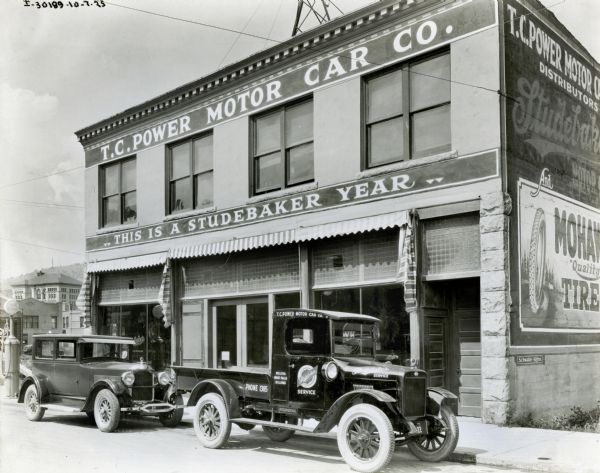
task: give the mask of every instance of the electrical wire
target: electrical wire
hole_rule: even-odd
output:
[[[262,4],[264,0],[260,0],[256,5],[254,11],[247,21],[242,30],[236,37],[231,46],[217,67],[219,70],[223,64],[228,56],[231,52],[246,29],[256,14],[258,10]]]
[[[25,201],[9,199],[0,199],[0,203],[4,202],[7,203],[17,204],[28,205],[35,207],[48,208],[53,208],[53,207],[69,209],[84,209],[85,207],[83,206],[64,204],[49,203],[29,201]]]
[[[66,173],[84,168],[85,166],[81,165],[83,166],[79,166],[65,170],[59,171],[49,174],[13,183],[7,184],[0,186],[0,189],[2,189],[22,184],[49,177]]]
[[[36,244],[35,243],[27,242],[0,237],[0,240],[4,241],[8,241],[14,243],[30,246],[42,248],[56,251],[61,252],[79,255],[85,255],[85,253],[80,252],[76,252],[48,246]]]

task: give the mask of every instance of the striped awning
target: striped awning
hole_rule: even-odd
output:
[[[164,265],[167,258],[167,252],[162,252],[147,255],[127,257],[104,261],[88,262],[87,267],[88,273],[93,273],[124,270],[141,268]]]
[[[80,290],[78,296],[76,300],[76,307],[84,314],[84,318],[85,326],[88,327],[91,325],[91,317],[92,295],[92,276],[88,269],[86,270]]]
[[[164,266],[158,296],[158,301],[163,313],[163,322],[165,327],[167,328],[172,325],[171,308],[171,267],[170,260],[167,259]]]
[[[215,255],[243,251],[265,247],[338,236],[356,234],[374,230],[378,230],[406,225],[409,220],[409,211],[400,211],[386,214],[346,220],[311,226],[301,226],[297,228],[251,236],[189,246],[172,248],[169,253],[170,258],[188,258]]]
[[[401,211],[392,213],[329,223],[314,226],[300,227],[296,232],[296,241],[306,241],[337,236],[356,234],[374,230],[378,230],[406,225],[409,220],[408,211]]]
[[[415,231],[415,227],[418,221],[416,215],[413,215],[404,226],[400,227],[398,255],[398,268],[397,281],[404,285],[404,296],[406,311],[411,312],[417,310],[416,279]]]

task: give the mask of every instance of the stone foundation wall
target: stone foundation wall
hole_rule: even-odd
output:
[[[510,407],[511,398],[508,351],[509,347],[509,308],[510,304],[508,254],[508,215],[510,211],[510,199],[501,192],[481,195],[480,216],[481,268],[480,284],[481,288],[481,356],[482,382],[482,420],[487,423],[502,424],[506,422]]]

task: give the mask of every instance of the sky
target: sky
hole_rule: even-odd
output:
[[[106,8],[86,7],[57,9],[25,7],[25,0],[1,0],[0,6],[0,187],[0,280],[44,267],[64,265],[84,261],[83,151],[73,132],[205,75],[291,36],[297,0],[118,0],[106,2]],[[600,0],[542,0],[544,4],[563,22],[596,59],[600,59],[600,37],[595,29],[600,19]],[[374,0],[334,0],[344,14],[369,4]],[[175,17],[242,32],[246,35],[164,17]],[[157,15],[131,10],[125,6],[145,10]],[[330,12],[336,17],[340,13],[332,6]]]

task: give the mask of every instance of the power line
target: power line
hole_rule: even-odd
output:
[[[18,204],[29,205],[34,207],[49,208],[55,207],[59,208],[74,209],[82,209],[86,208],[83,206],[64,204],[59,204],[47,202],[42,202],[26,201],[10,199],[0,199],[0,203],[2,202]]]
[[[177,21],[199,25],[205,27],[238,34],[255,38],[260,39],[266,40],[277,43],[282,42],[279,40],[275,40],[258,35],[244,32],[229,28],[222,27],[210,24],[186,19],[158,13],[150,11],[127,6],[110,2],[106,2],[106,4],[117,7],[131,10],[151,15],[165,18]]]
[[[220,69],[226,59],[237,43],[239,39],[250,23],[256,14],[261,5],[263,1],[264,0],[260,0],[256,5],[256,7],[254,11],[247,21],[242,30],[236,37],[226,54],[223,57],[223,58],[217,67],[217,69]]]
[[[2,189],[22,184],[49,177],[62,174],[80,169],[84,168],[83,164],[82,166],[79,166],[65,170],[59,171],[49,174],[17,182],[3,185],[4,186],[0,186],[0,189]]]
[[[67,253],[79,255],[83,255],[86,253],[79,252],[75,252],[67,250],[51,247],[23,241],[9,239],[7,238],[0,237],[0,240],[7,241],[19,244],[36,247]]]

